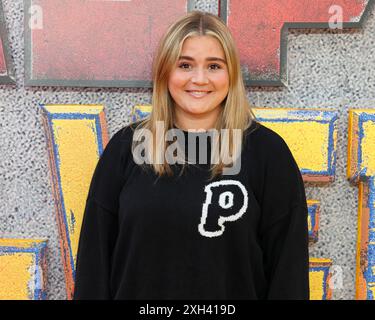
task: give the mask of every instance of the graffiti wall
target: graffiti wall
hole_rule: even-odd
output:
[[[294,155],[305,183],[308,209],[311,299],[374,299],[375,189],[375,59],[374,48],[375,10],[374,1],[289,0],[277,1],[254,0],[106,1],[3,0],[0,16],[0,299],[71,299],[74,288],[77,248],[87,192],[94,168],[110,137],[119,129],[137,119],[147,116],[151,109],[151,63],[158,40],[171,22],[193,9],[208,11],[221,17],[227,23],[237,42],[248,96],[258,121],[282,135]]]

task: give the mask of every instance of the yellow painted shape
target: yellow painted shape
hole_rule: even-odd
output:
[[[354,127],[354,114],[352,110],[349,110],[348,121],[348,132],[347,159],[347,164],[346,171],[347,179],[349,179],[353,176],[352,169],[353,163],[352,154],[353,154],[355,150],[353,150],[354,148],[353,138],[354,132],[353,133]]]
[[[311,121],[293,122],[270,122],[262,122],[262,124],[279,134],[286,142],[293,154],[299,167],[302,168],[307,168],[314,171],[322,171],[327,170],[328,162],[329,125],[325,123],[320,123]]]
[[[35,244],[40,244],[46,241],[47,240],[38,240],[22,239],[18,239],[7,238],[3,239],[0,239],[0,247],[10,247],[23,248],[27,248],[31,247]]]
[[[332,260],[327,258],[316,258],[310,257],[309,259],[310,265],[311,263],[316,264],[322,264],[326,263],[327,264],[332,263]]]
[[[324,272],[322,271],[311,271],[309,272],[310,290],[310,300],[322,300],[324,295]]]
[[[95,120],[88,120],[54,119],[52,122],[54,136],[58,151],[58,155],[60,167],[61,186],[66,215],[66,219],[70,236],[71,248],[74,259],[74,266],[76,261],[76,256],[78,248],[79,236],[82,223],[85,206],[85,199],[86,199],[93,173],[99,158],[99,154],[96,129]],[[75,222],[71,219],[73,214]]]
[[[361,148],[362,148],[362,162],[361,167],[363,168],[367,168],[366,175],[369,176],[374,176],[375,174],[375,122],[371,121],[365,121],[363,124],[364,136],[363,136]]]
[[[35,258],[33,253],[9,253],[0,255],[0,300],[27,300],[32,299],[32,292],[29,292],[29,283],[34,281]],[[30,287],[32,288],[33,284],[31,283]]]
[[[98,114],[103,111],[104,107],[101,105],[90,105],[84,104],[86,105],[45,105],[44,108],[49,112],[53,114],[65,114],[70,113],[89,114]]]
[[[361,147],[362,151],[362,158],[361,169],[366,167],[366,176],[370,177],[371,176],[375,176],[375,123],[372,121],[365,121],[363,124],[363,129],[364,135],[363,135]],[[368,207],[375,207],[375,201],[374,197],[368,197]],[[359,199],[359,207],[362,208],[363,206],[363,201],[362,196]],[[358,232],[360,232],[362,225],[362,221],[358,221]],[[366,245],[375,245],[375,242],[370,242]],[[368,283],[368,289],[369,287],[373,292],[374,288],[370,287]],[[356,254],[359,259],[360,251]],[[374,275],[375,269],[373,266],[372,271]],[[361,188],[362,184],[361,182],[359,187]],[[358,239],[360,239],[360,233],[359,235]],[[369,202],[373,199],[372,203]],[[356,250],[360,249],[360,247]]]
[[[307,200],[307,205],[309,206],[317,204],[321,203],[320,202],[319,200],[318,200],[311,199]]]
[[[295,113],[291,113],[291,111],[314,111],[317,115],[317,116],[313,118],[318,121],[326,119],[324,117],[324,112],[331,111],[332,111],[332,109],[328,109],[318,108],[320,109],[306,108],[302,109],[298,108],[283,108],[255,107],[257,108],[252,108],[252,109],[257,117],[260,117],[270,119],[270,120],[274,119],[276,120],[282,118],[293,120],[301,120],[301,114]]]
[[[138,110],[142,112],[145,112],[150,113],[152,109],[152,106],[150,105],[139,105],[135,107],[134,109],[135,110],[133,111]]]
[[[356,177],[357,171],[367,167],[367,176],[374,175],[375,167],[374,165],[375,161],[374,150],[375,152],[374,139],[374,122],[370,120],[362,123],[364,131],[364,135],[361,146],[358,145],[360,142],[358,138],[358,134],[361,114],[375,115],[375,110],[371,109],[349,109],[348,144],[348,155],[347,178],[349,179]],[[358,164],[358,160],[357,153],[359,148],[362,148],[362,163]]]
[[[325,292],[326,286],[328,286],[328,283],[324,283],[324,278],[325,272],[321,270],[314,270],[314,271],[310,269],[309,275],[310,295],[310,300],[322,300]],[[327,265],[325,266],[329,267],[333,264],[331,259],[323,258],[318,258],[310,257],[309,260],[310,268],[313,268],[315,266],[322,266]]]
[[[368,284],[367,282],[368,289],[371,290],[373,297],[375,294],[375,283],[373,282],[369,282]]]

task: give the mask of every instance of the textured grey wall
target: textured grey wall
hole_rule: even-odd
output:
[[[357,221],[357,188],[346,181],[347,115],[348,108],[375,108],[375,65],[374,42],[375,12],[371,12],[363,30],[337,33],[330,31],[318,32],[313,30],[293,31],[289,34],[288,65],[289,83],[287,87],[278,89],[252,88],[248,90],[248,97],[254,106],[264,107],[330,108],[339,112],[338,130],[339,128],[336,181],[327,187],[306,186],[307,198],[321,200],[321,213],[319,241],[310,248],[310,256],[333,259],[334,265],[341,266],[343,273],[343,288],[333,290],[333,299],[354,299],[355,287],[355,252]],[[73,88],[24,88],[24,49],[23,4],[22,0],[5,0],[3,2],[17,84],[16,88],[0,87],[0,237],[48,238],[48,299],[66,299],[65,288],[58,239],[58,234],[52,195],[45,138],[40,114],[39,103],[53,104],[105,104],[110,136],[130,121],[130,111],[134,104],[151,104],[151,89],[107,89]],[[196,1],[196,9],[217,13],[216,1]]]

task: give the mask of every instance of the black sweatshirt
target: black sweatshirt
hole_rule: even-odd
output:
[[[189,165],[182,175],[178,175],[181,165],[172,165],[176,175],[159,177],[150,169],[145,170],[135,163],[131,151],[133,131],[130,125],[115,133],[101,156],[94,173],[90,187],[83,220],[77,256],[74,299],[287,299],[309,299],[309,270],[307,208],[304,185],[299,169],[286,143],[277,133],[255,121],[252,125],[246,132],[246,137],[241,156],[241,171],[236,175],[224,175],[209,181],[209,165]],[[190,133],[184,132],[185,138]]]

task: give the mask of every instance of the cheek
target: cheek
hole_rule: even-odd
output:
[[[229,86],[229,78],[227,74],[222,74],[217,77],[215,83],[216,81],[217,88],[221,90],[228,90]]]
[[[169,89],[173,91],[176,90],[183,88],[183,87],[185,83],[185,78],[181,75],[178,73],[172,73],[169,78],[168,85]]]

